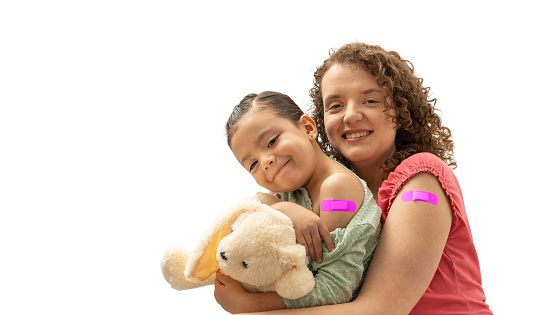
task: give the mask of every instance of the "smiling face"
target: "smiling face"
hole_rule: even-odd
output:
[[[237,122],[230,142],[230,146],[236,158],[241,164],[254,178],[259,185],[274,192],[284,192],[293,191],[305,185],[313,175],[316,163],[316,155],[313,149],[312,142],[315,138],[314,134],[314,124],[308,116],[304,115],[296,124],[285,118],[280,117],[270,110],[257,107],[252,109]]]
[[[385,91],[378,85],[375,77],[368,72],[354,65],[335,63],[325,73],[322,79],[322,93],[324,108],[324,124],[329,141],[333,148],[347,158],[353,166],[360,166],[375,167],[383,163],[395,150],[395,140],[396,132],[395,125],[386,113],[395,114],[393,109],[386,111],[385,98]]]

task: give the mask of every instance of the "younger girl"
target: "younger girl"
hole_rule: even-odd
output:
[[[249,93],[234,109],[226,125],[228,143],[238,161],[254,178],[259,185],[269,190],[280,194],[282,202],[276,204],[272,207],[282,212],[311,211],[319,217],[328,228],[335,247],[312,243],[312,235],[297,235],[298,243],[305,245],[312,258],[318,256],[317,262],[311,261],[309,267],[315,275],[315,287],[308,295],[296,300],[283,299],[279,296],[265,299],[267,303],[258,302],[250,307],[256,311],[283,308],[296,308],[349,302],[357,295],[379,236],[379,220],[381,212],[366,184],[350,171],[323,153],[317,141],[317,131],[315,122],[308,116],[286,95],[274,92],[264,92],[258,95]],[[351,209],[331,209],[328,205],[328,200],[342,200],[357,206]],[[218,275],[216,285],[221,286],[231,281],[226,276]],[[221,303],[222,295],[217,293],[216,299]],[[321,258],[322,251],[330,250]],[[247,311],[249,306],[245,305]],[[238,310],[227,310],[233,312]]]

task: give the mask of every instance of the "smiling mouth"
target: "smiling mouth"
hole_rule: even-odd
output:
[[[342,137],[346,139],[350,139],[350,140],[364,137],[369,135],[374,131],[366,131],[362,132],[356,132],[343,134]]]
[[[288,160],[287,162],[278,169],[273,178],[274,181],[275,179],[278,175],[286,166],[289,162]]]

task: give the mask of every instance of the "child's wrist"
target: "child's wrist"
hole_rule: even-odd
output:
[[[285,309],[287,308],[284,302],[284,300],[281,296],[274,292],[268,293],[250,293],[247,302],[250,303],[246,305],[254,312],[259,312],[275,310],[281,309]]]

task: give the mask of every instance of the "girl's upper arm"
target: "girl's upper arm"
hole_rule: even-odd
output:
[[[419,300],[428,287],[436,271],[451,228],[452,220],[452,211],[450,201],[437,178],[433,175],[428,173],[419,173],[407,182],[398,193],[393,202],[383,228],[380,238],[365,279],[364,284],[358,298],[354,301],[355,307],[362,307],[362,311],[380,314],[408,314]],[[402,201],[401,197],[404,192],[412,190],[426,191],[438,195],[438,204],[435,205],[420,201]]]
[[[361,206],[364,199],[364,187],[358,178],[350,174],[335,174],[326,179],[321,186],[319,198],[321,201],[330,199],[345,200],[350,200],[355,202],[357,211]],[[324,211],[321,207],[321,205],[317,205],[320,210],[319,216],[331,232],[337,228],[345,228],[354,216],[356,212],[340,211]]]

